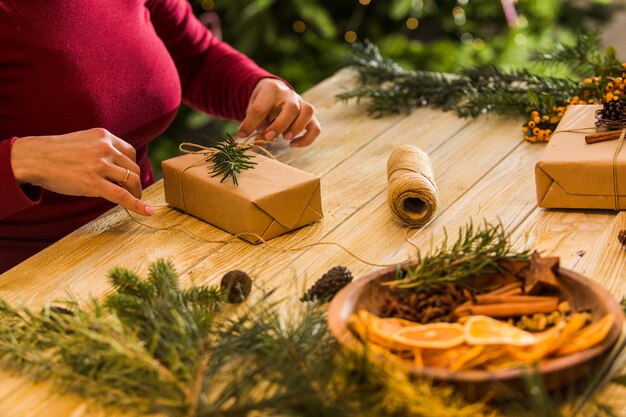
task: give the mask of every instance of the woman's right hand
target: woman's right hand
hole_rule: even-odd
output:
[[[135,149],[131,145],[102,128],[95,128],[88,130],[53,136],[35,136],[18,138],[12,143],[11,162],[15,178],[21,183],[27,183],[41,187],[57,193],[76,196],[102,197],[140,215],[154,215],[154,209],[140,200],[142,192],[139,167],[135,162]],[[128,170],[130,174],[124,183]]]

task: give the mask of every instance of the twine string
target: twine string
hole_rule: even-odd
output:
[[[402,222],[408,225],[419,227],[424,226],[433,216],[437,209],[439,197],[428,155],[416,147],[409,145],[404,145],[394,150],[390,156],[387,165],[388,189],[388,204],[393,214]]]
[[[626,133],[626,129],[622,129],[619,139],[612,158],[612,182],[614,210],[619,211],[621,210],[619,198],[618,177],[618,173],[617,160],[620,152],[623,146]],[[598,128],[594,127],[588,127],[573,129],[560,130],[553,133],[553,136],[560,133],[583,133],[587,132],[591,130],[595,130]],[[620,132],[620,130],[615,130],[616,133]]]
[[[183,225],[179,224],[161,227],[147,224],[134,217],[128,210],[124,209],[130,219],[138,225],[157,231],[178,231],[188,236],[206,243],[227,244],[244,236],[252,237],[265,247],[278,252],[296,252],[319,246],[335,246],[342,250],[354,259],[366,265],[377,267],[388,267],[395,266],[399,263],[382,263],[372,262],[363,258],[350,249],[338,242],[332,241],[321,241],[288,247],[279,247],[268,242],[261,236],[252,232],[244,232],[232,235],[224,239],[208,239],[199,235]],[[428,183],[422,187],[432,190],[427,197],[423,197],[430,210],[427,216],[421,216],[428,219],[420,225],[424,224],[432,217],[431,210],[434,214],[438,198],[428,157],[417,148],[411,147],[420,153],[419,164],[402,167],[394,171],[403,170],[408,170],[414,177],[417,172],[422,177],[421,181]],[[182,170],[179,177],[180,198],[184,212],[188,213],[185,199],[183,185],[184,174],[191,168],[205,164],[208,158],[218,151],[214,148],[205,146],[190,142],[184,142],[179,145],[180,151],[187,154],[198,154],[208,157],[188,165]],[[260,150],[272,159],[277,160],[274,156],[262,146],[272,143],[274,141],[263,141],[251,139],[258,134],[256,132],[239,143],[243,146],[247,145]],[[405,230],[405,240],[414,247],[415,246],[408,237]],[[152,205],[156,208],[169,208],[169,205]],[[388,170],[391,186],[391,178],[392,172]],[[414,178],[410,178],[410,182],[414,182]],[[309,227],[319,223],[318,221]]]
[[[626,134],[626,129],[622,129],[615,151],[613,155],[612,164],[612,183],[613,187],[614,207],[615,211],[620,211],[619,197],[618,180],[617,163],[617,159],[620,152],[622,148]]]
[[[200,241],[207,243],[221,244],[225,245],[243,236],[250,236],[258,240],[260,244],[274,251],[285,253],[286,252],[295,252],[319,246],[334,246],[339,248],[356,260],[367,265],[377,267],[388,267],[395,266],[403,262],[385,263],[378,263],[369,261],[358,255],[353,251],[340,243],[333,241],[321,241],[289,247],[281,247],[271,244],[262,237],[255,233],[249,232],[244,232],[232,235],[224,239],[208,239],[199,235],[183,225],[179,224],[161,227],[150,225],[139,220],[135,217],[126,209],[124,209],[130,219],[137,224],[150,229],[158,231],[177,231]],[[155,208],[169,208],[169,205],[154,205]]]

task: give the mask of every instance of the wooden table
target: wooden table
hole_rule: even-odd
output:
[[[521,120],[487,116],[474,121],[461,119],[452,114],[425,108],[412,113],[376,119],[369,118],[362,106],[336,102],[334,95],[355,85],[354,73],[344,70],[308,91],[304,96],[314,104],[324,132],[313,146],[303,149],[278,148],[273,150],[281,161],[321,176],[325,218],[319,224],[273,240],[273,244],[283,247],[323,240],[338,241],[371,262],[384,263],[404,260],[415,251],[407,239],[424,250],[443,241],[445,229],[452,235],[469,222],[500,221],[510,233],[516,246],[535,248],[547,254],[560,256],[563,265],[597,280],[620,299],[626,292],[626,253],[617,242],[617,231],[626,228],[626,215],[609,211],[542,210],[535,206],[534,165],[544,147],[527,143],[521,140]],[[110,289],[106,277],[108,270],[117,265],[131,268],[143,274],[151,262],[159,258],[171,258],[181,275],[183,283],[216,283],[226,271],[236,268],[248,271],[259,288],[280,288],[279,294],[295,298],[311,283],[331,267],[340,264],[348,266],[357,277],[376,268],[358,262],[336,247],[316,247],[293,253],[278,253],[266,247],[235,241],[228,244],[210,244],[177,230],[157,231],[134,223],[123,210],[114,209],[40,253],[0,276],[0,297],[34,306],[71,295],[80,299],[107,294]],[[426,151],[431,157],[440,194],[440,207],[435,219],[421,230],[407,230],[394,221],[387,206],[386,163],[391,150],[402,144],[413,144]],[[74,417],[104,415],[98,407],[87,410],[86,402],[74,396],[50,395],[47,383],[33,384],[23,377],[12,377],[2,374],[0,378],[0,417]],[[154,217],[143,221],[160,227],[179,224],[208,240],[228,238],[229,234],[173,209],[160,208]],[[165,204],[162,183],[158,182],[144,193],[145,200],[156,206]],[[626,415],[626,399],[612,388],[605,391],[618,413]]]

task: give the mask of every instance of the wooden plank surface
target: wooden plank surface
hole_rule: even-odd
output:
[[[535,201],[533,169],[544,147],[521,142],[519,132],[520,120],[484,116],[475,121],[462,120],[452,114],[429,109],[373,120],[358,105],[335,102],[335,93],[354,85],[354,74],[344,70],[308,91],[304,96],[314,104],[323,127],[323,134],[312,147],[292,150],[282,145],[274,145],[271,150],[281,161],[321,176],[325,219],[320,223],[272,240],[271,245],[285,249],[320,241],[339,242],[370,262],[379,263],[399,262],[412,255],[417,247],[424,252],[443,241],[446,230],[451,234],[470,221],[501,221],[511,234],[515,246],[536,248],[547,254],[561,256],[563,264],[598,280],[618,298],[626,293],[626,253],[616,241],[618,230],[626,228],[626,216],[607,211],[566,211],[537,209]],[[279,289],[274,295],[293,302],[309,284],[331,267],[339,264],[348,265],[356,276],[375,270],[375,266],[358,261],[337,247],[323,246],[294,251],[279,251],[260,245],[255,246],[234,239],[225,244],[213,242],[228,239],[228,234],[165,205],[160,181],[145,192],[145,200],[158,207],[157,215],[149,219],[138,219],[150,226],[168,230],[156,230],[136,223],[122,210],[114,209],[37,255],[0,276],[0,297],[34,306],[71,295],[80,301],[90,296],[101,297],[110,290],[105,273],[118,264],[144,273],[151,262],[164,257],[174,261],[184,283],[216,283],[226,271],[235,268],[248,270],[259,289]],[[387,207],[386,162],[391,151],[401,144],[414,144],[429,153],[440,193],[440,208],[435,218],[421,230],[407,229],[393,219]],[[105,411],[71,395],[50,395],[47,383],[32,384],[28,379],[0,374],[0,417],[47,416],[102,416]],[[623,405],[616,403],[620,415],[626,415]]]

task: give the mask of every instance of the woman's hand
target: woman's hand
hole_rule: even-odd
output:
[[[312,105],[304,100],[283,82],[277,79],[263,78],[256,86],[251,96],[247,110],[247,115],[241,124],[238,133],[239,137],[246,137],[256,130],[259,134],[259,139],[269,141],[282,134],[284,139],[290,141],[290,147],[299,147],[306,146],[312,143],[320,133],[321,129],[320,125],[314,114],[314,109]],[[307,131],[303,135],[298,137],[303,131]]]
[[[11,162],[15,178],[22,183],[29,183],[61,194],[92,197],[102,197],[140,215],[153,215],[155,210],[140,200],[142,193],[139,168],[135,161],[135,149],[131,145],[104,129],[93,129],[55,136],[36,136],[19,138],[14,141],[11,152]]]

